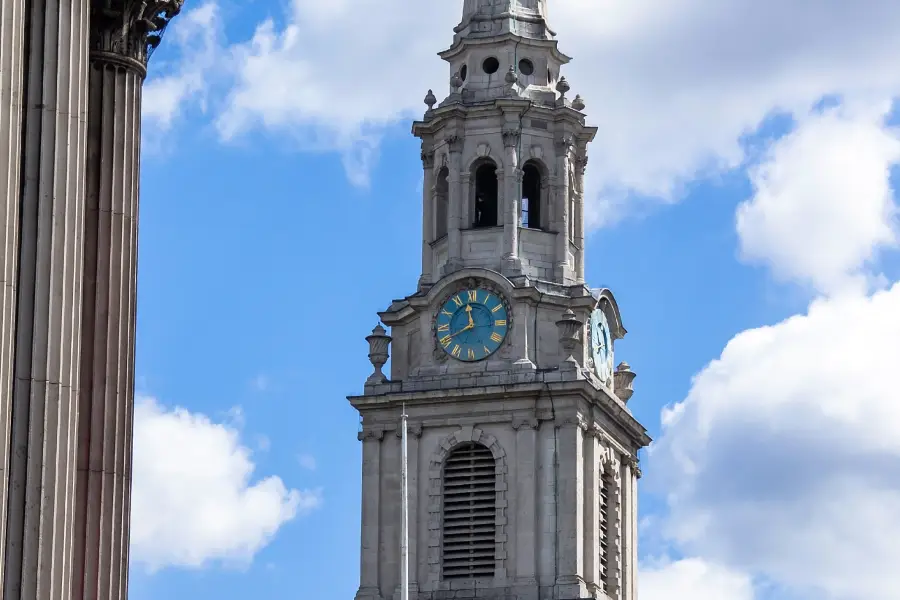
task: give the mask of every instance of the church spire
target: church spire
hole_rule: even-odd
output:
[[[497,1],[483,0],[464,0],[462,21],[455,29],[454,45],[465,39],[473,39],[510,34],[534,40],[552,40],[556,35],[547,22],[547,0],[501,0]]]

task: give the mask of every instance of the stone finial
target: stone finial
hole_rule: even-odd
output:
[[[572,102],[572,108],[578,111],[582,111],[586,106],[582,97],[577,94],[575,98]]]
[[[432,110],[434,105],[437,103],[437,99],[431,89],[429,89],[424,99],[424,103],[428,106],[428,111]]]
[[[518,76],[513,65],[510,65],[509,69],[505,76],[505,80],[508,84],[512,85],[518,82]]]
[[[614,374],[614,393],[626,404],[633,394],[633,383],[636,376],[627,363],[623,361],[618,366]]]
[[[369,376],[366,382],[368,384],[377,384],[386,382],[387,379],[381,370],[389,358],[389,345],[392,340],[391,336],[387,335],[386,331],[379,323],[365,340],[369,343],[369,352],[368,356],[374,368],[373,374]]]
[[[463,81],[460,76],[459,72],[457,72],[452,75],[450,82],[453,94],[458,93],[459,89],[462,85]]]
[[[556,322],[559,333],[559,340],[564,358],[560,364],[560,370],[570,371],[579,369],[579,364],[573,355],[577,347],[579,341],[578,337],[584,323],[576,317],[575,313],[571,309],[567,309],[560,320]]]
[[[566,79],[565,76],[562,76],[557,83],[556,88],[557,91],[560,92],[562,98],[564,98],[566,94],[571,88]]]

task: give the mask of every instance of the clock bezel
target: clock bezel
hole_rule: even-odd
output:
[[[430,326],[434,357],[439,362],[444,362],[451,359],[464,364],[474,364],[497,357],[508,348],[508,343],[514,322],[511,306],[506,296],[497,285],[488,279],[474,278],[467,278],[457,282],[440,295],[433,310]],[[495,295],[503,305],[507,315],[507,322],[506,333],[495,351],[488,355],[474,360],[467,360],[453,357],[441,347],[436,330],[436,325],[440,312],[445,304],[453,296],[468,289],[483,289]]]
[[[604,384],[609,385],[613,379],[614,369],[614,356],[613,349],[614,339],[608,316],[601,306],[597,306],[591,313],[589,323],[590,354],[593,365],[593,374]],[[602,321],[605,326],[606,358],[603,362],[604,369],[607,373],[605,379],[601,374],[599,361],[594,350],[593,338],[595,333],[595,327],[601,323],[599,318],[595,320],[595,315],[602,315]]]

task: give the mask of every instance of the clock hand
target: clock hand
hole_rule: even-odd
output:
[[[474,328],[474,324],[470,324],[468,325],[462,329],[450,335],[451,339],[457,335],[461,334],[461,333],[473,328]]]
[[[473,329],[474,325],[474,324],[471,311],[471,305],[466,305],[466,311],[468,316],[469,322],[468,327]]]

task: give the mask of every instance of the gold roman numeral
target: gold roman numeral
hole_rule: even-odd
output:
[[[448,332],[449,330],[449,323],[447,324],[443,324],[438,326],[437,331],[440,332]]]
[[[451,353],[453,357],[459,357],[460,355],[460,351],[461,349],[459,345],[455,345]]]
[[[469,348],[468,351],[468,359],[470,360],[474,360],[475,358],[475,353],[473,349]]]
[[[444,348],[446,348],[450,345],[452,338],[452,336],[448,334],[439,340],[441,344]]]
[[[456,305],[457,307],[461,307],[463,303],[459,296],[454,296],[452,299],[452,300]]]
[[[497,319],[499,320],[495,320],[495,326],[504,326],[504,328],[507,324],[507,321],[504,319]]]
[[[477,302],[477,290],[468,290],[467,293],[469,302]]]
[[[502,304],[497,304],[491,311],[492,313],[496,313],[497,312],[502,308]]]
[[[483,346],[483,350],[485,354],[486,355],[492,354],[491,353],[491,351],[485,346]]]
[[[497,332],[493,332],[490,339],[495,342],[498,343],[502,341],[503,340],[502,336],[498,333]]]

